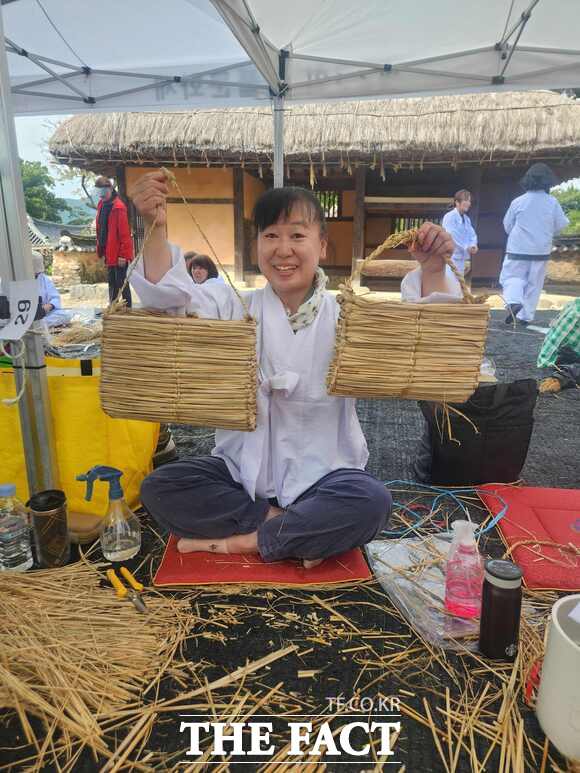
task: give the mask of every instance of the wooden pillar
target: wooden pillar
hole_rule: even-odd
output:
[[[353,239],[352,267],[356,267],[356,260],[364,258],[365,238],[365,203],[364,203],[366,183],[366,166],[360,165],[355,172],[355,202],[354,206]]]
[[[481,194],[482,188],[481,184],[482,176],[482,165],[475,167],[470,167],[465,169],[462,175],[465,187],[472,193],[472,205],[469,211],[469,216],[476,233],[478,235],[479,216],[481,205]],[[474,279],[486,274],[486,261],[479,252],[471,258],[471,275],[470,282]]]
[[[134,255],[138,255],[142,247],[144,236],[144,223],[143,218],[139,216],[132,202],[127,195],[126,166],[117,166],[115,169],[115,178],[117,183],[117,187],[120,197],[127,206],[127,214],[133,242]]]
[[[127,201],[127,192],[126,181],[125,166],[117,166],[115,170],[115,176],[117,183],[118,191],[121,197],[126,204]]]
[[[117,189],[121,199],[127,206],[128,219],[130,227],[133,229],[136,219],[136,212],[132,204],[129,199],[127,193],[125,166],[117,166],[115,169],[115,178],[117,185]]]
[[[469,213],[470,218],[474,228],[477,231],[481,201],[481,192],[482,166],[466,168],[462,176],[465,181],[465,186],[472,194],[472,206]]]
[[[238,167],[234,167],[233,172],[233,196],[234,218],[234,276],[235,280],[240,282],[244,280],[244,250],[245,246],[244,241],[244,189],[243,178],[244,172],[242,168]]]

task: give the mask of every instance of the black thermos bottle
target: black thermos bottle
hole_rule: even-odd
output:
[[[479,647],[481,653],[489,658],[514,661],[517,653],[518,645],[522,595],[521,581],[522,573],[519,567],[510,561],[494,559],[486,561],[482,595]]]

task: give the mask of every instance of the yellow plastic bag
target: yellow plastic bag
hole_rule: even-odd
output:
[[[104,516],[108,501],[108,485],[96,484],[91,502],[84,501],[85,484],[76,480],[76,476],[99,464],[113,466],[123,471],[122,484],[130,508],[138,507],[140,483],[152,468],[152,458],[158,441],[159,424],[110,418],[101,409],[99,396],[100,360],[85,361],[92,363],[92,375],[81,375],[81,361],[46,358],[60,485],[66,494],[69,512]],[[18,497],[25,502],[29,497],[18,407],[0,404],[0,483],[16,483]],[[11,398],[16,394],[13,371],[9,369],[0,369],[0,399]]]

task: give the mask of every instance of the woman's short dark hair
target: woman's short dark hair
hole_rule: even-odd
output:
[[[205,269],[208,274],[208,279],[214,278],[218,278],[219,274],[215,264],[209,256],[197,254],[192,258],[190,259],[187,266],[189,274],[192,275],[193,269],[195,267],[200,267]]]
[[[466,200],[471,200],[472,196],[470,191],[466,189],[459,189],[454,195],[454,202],[460,202]]]
[[[558,180],[553,172],[547,164],[539,162],[532,165],[521,179],[520,184],[526,191],[543,190],[548,193],[551,188],[558,184]]]
[[[258,199],[253,210],[253,222],[258,233],[275,224],[281,219],[288,219],[293,208],[298,207],[302,208],[308,223],[319,223],[321,235],[326,237],[327,227],[324,212],[319,200],[314,193],[303,188],[289,186],[268,190]]]

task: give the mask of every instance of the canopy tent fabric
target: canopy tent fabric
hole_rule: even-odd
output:
[[[169,110],[200,106],[258,105],[277,95],[297,102],[384,96],[405,96],[482,91],[577,87],[580,82],[580,52],[576,35],[580,25],[579,0],[469,0],[407,3],[400,0],[363,0],[357,3],[334,0],[168,0],[160,6],[133,0],[77,0],[72,7],[68,0],[1,0],[15,114],[19,115],[92,111]]]

